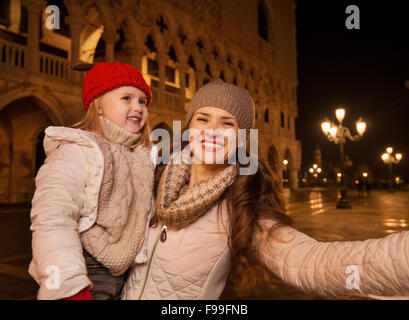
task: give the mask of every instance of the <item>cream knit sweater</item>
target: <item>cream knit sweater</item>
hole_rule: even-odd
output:
[[[123,129],[114,123],[103,117],[100,117],[100,124],[107,138],[96,135],[96,139],[104,155],[104,173],[98,201],[98,210],[96,223],[88,230],[81,234],[81,242],[86,250],[115,276],[123,274],[132,264],[143,243],[148,214],[151,209],[154,172],[154,168],[150,158],[150,152],[146,147],[140,146],[134,148],[140,137],[140,134],[133,134]]]

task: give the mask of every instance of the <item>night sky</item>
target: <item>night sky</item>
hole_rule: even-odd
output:
[[[321,131],[320,124],[326,117],[336,123],[334,112],[336,106],[343,106],[347,110],[344,123],[355,134],[355,123],[360,116],[367,122],[367,131],[362,139],[357,142],[347,141],[344,154],[348,154],[356,167],[366,163],[378,177],[387,178],[387,168],[380,158],[386,147],[391,146],[403,154],[403,161],[394,167],[394,173],[402,176],[409,183],[409,88],[405,87],[404,82],[409,80],[409,15],[403,1],[376,2],[372,1],[328,1],[298,0],[296,9],[297,21],[298,80],[298,107],[299,113],[296,123],[296,138],[302,142],[302,169],[306,170],[312,165],[314,145],[318,145],[322,152],[324,170],[329,161],[336,162],[339,158],[339,146],[327,140]],[[344,24],[349,14],[345,13],[346,7],[352,3],[360,8],[360,30],[348,30]]]

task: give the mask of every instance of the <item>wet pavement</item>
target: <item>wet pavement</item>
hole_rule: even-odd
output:
[[[401,190],[395,193],[389,193],[385,191],[372,191],[370,196],[360,199],[355,191],[349,192],[352,209],[336,209],[337,193],[335,189],[300,189],[295,192],[285,192],[288,200],[287,212],[294,220],[294,226],[299,230],[320,241],[349,241],[383,237],[391,233],[409,230],[409,190]],[[31,238],[29,212],[30,208],[28,204],[11,205],[0,205],[0,300],[9,299],[35,299],[38,287],[28,274],[27,270],[31,257]],[[306,299],[356,299],[352,297],[325,298],[307,295],[285,284],[278,279],[274,277],[274,286],[271,288],[259,287],[250,298],[257,299],[289,299],[293,300]],[[228,285],[222,297],[230,299],[237,298]]]
[[[395,232],[409,231],[409,190],[401,190],[392,194],[385,191],[373,191],[365,197],[358,197],[357,192],[351,191],[347,194],[351,201],[352,209],[336,209],[337,193],[336,189],[317,189],[301,190],[286,195],[288,200],[287,212],[293,219],[295,228],[320,241],[356,241],[374,238],[380,238]],[[302,299],[309,300],[322,299],[335,300],[360,300],[364,299],[351,296],[329,297],[324,297],[307,295],[300,291],[287,285],[273,275],[273,288],[257,288],[250,298],[257,299],[279,299],[298,300]],[[237,298],[228,284],[224,293],[224,298]]]

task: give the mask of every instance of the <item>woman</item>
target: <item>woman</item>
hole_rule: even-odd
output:
[[[131,270],[122,294],[122,299],[218,299],[224,288],[229,271],[237,293],[244,297],[256,283],[256,276],[260,271],[267,277],[269,270],[287,283],[309,293],[321,295],[355,295],[375,297],[379,295],[404,295],[409,293],[409,260],[406,255],[409,251],[409,232],[393,234],[381,239],[351,242],[319,242],[291,227],[291,220],[284,213],[280,187],[277,178],[262,161],[258,161],[258,171],[252,175],[239,175],[240,164],[230,164],[231,148],[225,143],[230,141],[232,131],[237,135],[239,129],[252,129],[254,122],[254,104],[247,90],[216,80],[202,87],[193,97],[188,110],[186,120],[188,128],[198,134],[190,134],[189,149],[193,157],[192,163],[170,164],[157,168],[156,187],[156,211],[149,231],[148,244],[148,259],[146,263],[134,266]],[[225,164],[216,161],[221,153]],[[224,133],[221,139],[220,131]]]

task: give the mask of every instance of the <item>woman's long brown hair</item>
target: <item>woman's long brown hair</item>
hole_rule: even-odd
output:
[[[281,184],[276,174],[264,160],[258,158],[258,169],[256,173],[252,175],[238,175],[232,185],[226,189],[225,195],[230,224],[229,245],[231,252],[231,259],[232,267],[229,279],[231,280],[236,293],[240,297],[246,297],[261,281],[265,287],[269,287],[271,277],[271,273],[267,269],[259,260],[252,239],[257,231],[261,231],[258,222],[259,218],[264,218],[271,219],[275,221],[274,229],[284,225],[292,225],[293,221],[285,212]]]
[[[229,237],[228,242],[231,253],[231,269],[229,278],[232,282],[236,294],[240,297],[246,297],[256,286],[261,279],[268,288],[269,281],[271,274],[259,260],[252,244],[252,238],[259,227],[258,218],[269,218],[277,222],[274,228],[284,225],[290,225],[294,222],[285,212],[281,185],[277,175],[264,160],[258,159],[258,169],[256,173],[252,175],[241,175],[237,174],[235,179],[231,186],[226,189],[219,201],[218,213],[221,214],[221,209],[222,201],[226,199],[228,215],[229,231]],[[158,185],[166,164],[160,164],[156,167],[155,176],[155,198]],[[154,225],[158,222],[155,216],[150,223]],[[188,143],[184,141],[181,146],[182,151]],[[181,131],[183,132],[188,128],[186,127]]]

